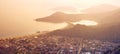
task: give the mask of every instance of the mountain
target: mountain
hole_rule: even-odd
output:
[[[120,8],[112,11],[96,14],[69,14],[61,12],[57,12],[52,14],[52,15],[45,17],[36,19],[36,21],[41,22],[41,21],[44,22],[57,23],[70,22],[77,22],[81,20],[90,20],[98,22],[99,24],[112,25],[116,24],[120,24],[120,19],[119,21],[120,13]]]
[[[119,7],[112,5],[107,4],[104,4],[100,5],[94,6],[83,10],[81,11],[89,14],[91,14],[102,13],[112,11],[118,9]]]
[[[41,18],[36,19],[36,21],[41,22],[46,22],[53,23],[57,23],[70,22],[77,22],[81,20],[87,20],[100,21],[98,20],[105,17],[103,15],[107,16],[104,14],[93,14],[95,15],[91,14],[69,14],[61,12],[56,12],[52,14],[52,15]]]
[[[95,14],[91,15],[94,19],[95,17],[97,22],[98,20],[99,22],[100,23],[108,25],[111,25],[120,24],[120,19],[119,21],[120,13],[120,8],[109,12],[99,14]]]
[[[114,41],[115,42],[120,41],[120,30],[119,32],[120,28],[120,25],[108,26],[107,27],[105,26],[102,27],[98,26],[86,26],[78,24],[76,25],[74,25],[74,27],[67,29],[62,29],[53,31],[47,34],[50,35],[64,36],[70,37],[74,37],[81,38],[89,40],[90,39],[91,40],[92,39],[106,41]]]
[[[51,15],[46,17],[36,19],[36,21],[40,21],[47,22],[56,23],[69,22],[73,22],[78,21],[82,18],[83,18],[85,14],[68,14],[61,12],[56,12]]]
[[[107,17],[109,20],[110,21],[113,23],[120,23],[120,19],[119,21],[120,15],[120,8],[118,9],[109,13],[112,13]]]

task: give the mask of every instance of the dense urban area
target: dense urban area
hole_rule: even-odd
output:
[[[113,43],[105,41],[93,40],[85,40],[81,38],[64,37],[62,36],[55,36],[39,35],[33,35],[31,36],[27,36],[18,38],[14,38],[2,39],[0,41],[0,54],[120,54],[120,47],[118,43]]]

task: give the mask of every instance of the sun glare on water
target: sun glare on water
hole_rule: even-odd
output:
[[[98,23],[94,21],[90,20],[82,20],[78,22],[73,23],[75,24],[79,24],[87,26],[94,26],[98,25]]]

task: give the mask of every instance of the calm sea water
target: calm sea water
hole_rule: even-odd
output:
[[[14,25],[11,25],[7,24],[10,26],[3,26],[5,27],[1,28],[0,33],[0,38],[8,37],[19,36],[23,36],[27,35],[34,34],[38,31],[42,31],[40,32],[45,31],[50,31],[62,28],[63,28],[67,25],[64,23],[57,24],[49,23],[42,22],[30,21],[26,21],[28,22],[20,23],[14,23]]]

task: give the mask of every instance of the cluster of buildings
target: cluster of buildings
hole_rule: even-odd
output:
[[[31,36],[27,36],[19,38],[3,39],[0,40],[0,54],[112,54],[114,49],[118,46],[120,45],[118,44],[109,42],[105,42],[97,40],[86,40],[78,38],[65,37],[61,36],[54,36],[38,35],[35,35]]]

